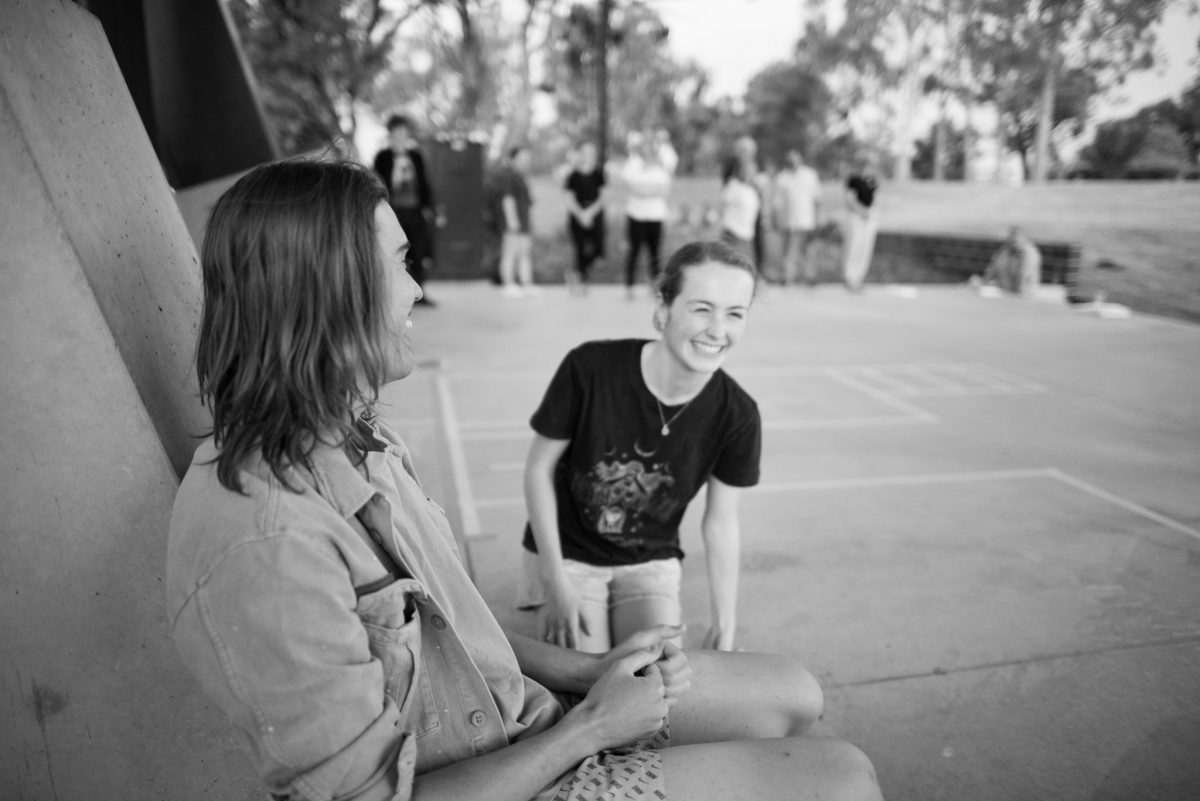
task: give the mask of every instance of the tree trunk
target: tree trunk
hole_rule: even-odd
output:
[[[1048,58],[1046,71],[1043,81],[1040,100],[1039,117],[1035,141],[1035,161],[1032,179],[1036,183],[1046,183],[1050,173],[1050,154],[1051,134],[1054,122],[1054,112],[1059,64],[1057,52],[1052,52]]]
[[[533,92],[531,74],[531,57],[529,35],[538,0],[528,0],[526,15],[521,30],[520,50],[521,60],[520,91],[512,113],[512,121],[506,137],[506,152],[514,146],[526,143],[530,127]]]
[[[484,69],[481,46],[470,15],[469,0],[457,0],[456,7],[462,31],[463,83],[459,101],[460,116],[458,123],[463,128],[473,128],[477,123],[478,109],[482,92],[482,78]]]

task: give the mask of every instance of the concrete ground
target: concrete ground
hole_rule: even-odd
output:
[[[1200,327],[1154,318],[1104,319],[1054,303],[981,298],[958,286],[902,290],[870,285],[860,296],[832,287],[763,290],[752,313],[749,331],[726,366],[759,402],[766,428],[762,484],[745,496],[738,647],[796,655],[804,660],[825,688],[827,727],[871,755],[887,799],[1121,801],[1200,798]],[[512,608],[523,516],[520,470],[530,435],[527,420],[563,353],[585,338],[651,336],[649,298],[627,300],[619,287],[598,286],[585,298],[569,297],[563,287],[546,287],[538,298],[506,300],[484,283],[434,283],[426,288],[440,306],[416,311],[414,337],[428,366],[386,392],[387,412],[408,436],[424,481],[463,535],[477,582],[501,620],[522,628],[530,622]],[[708,613],[696,509],[685,520],[684,611],[691,641],[703,634]]]

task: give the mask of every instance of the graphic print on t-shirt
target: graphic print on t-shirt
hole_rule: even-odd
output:
[[[597,462],[585,473],[577,473],[572,478],[572,491],[582,518],[593,526],[595,531],[607,540],[628,545],[641,545],[645,540],[637,534],[646,521],[658,523],[667,520],[686,501],[676,498],[668,491],[676,482],[670,471],[670,466],[663,462],[648,463],[654,452],[646,453],[635,447],[636,459],[623,454]]]

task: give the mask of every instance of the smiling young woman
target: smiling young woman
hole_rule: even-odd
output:
[[[756,403],[721,367],[744,333],[757,284],[757,274],[749,258],[723,242],[692,242],[675,251],[659,276],[653,323],[661,338],[588,342],[572,350],[562,362],[531,421],[535,434],[526,463],[525,488],[529,519],[524,535],[525,567],[518,605],[538,612],[538,634],[545,641],[598,653],[645,626],[680,623],[681,550],[679,526],[687,507],[702,487],[708,489],[701,528],[706,548],[712,618],[703,646],[730,651],[734,644],[740,532],[738,510],[741,489],[758,483],[762,427]]]

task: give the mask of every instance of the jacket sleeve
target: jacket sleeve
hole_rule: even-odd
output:
[[[285,532],[244,543],[224,558],[204,579],[175,620],[172,634],[185,662],[237,730],[257,770],[273,793],[316,801],[410,798],[416,757],[415,736],[406,730],[397,705],[385,692],[383,665],[369,649],[367,631],[356,611],[357,600],[346,562],[329,542]],[[388,677],[407,688],[414,684],[414,671]]]

